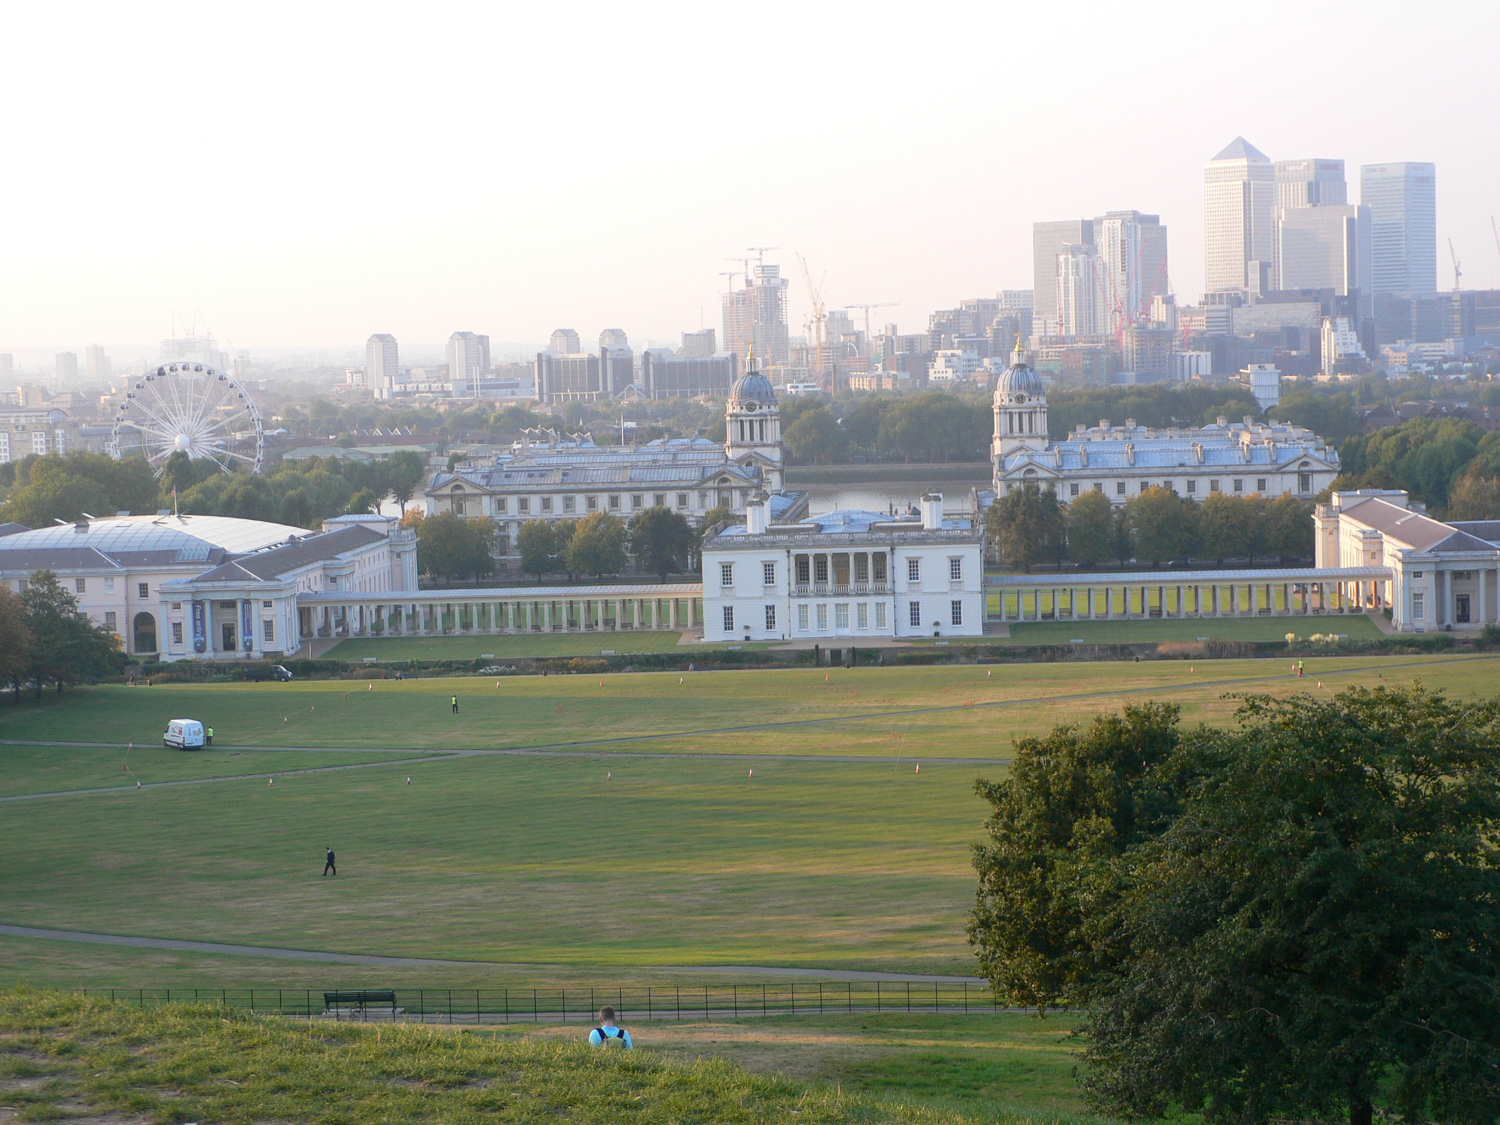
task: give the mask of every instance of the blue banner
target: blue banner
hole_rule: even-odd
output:
[[[202,653],[206,651],[206,633],[205,606],[202,601],[194,601],[191,603],[192,615],[193,647],[195,652]]]
[[[254,643],[253,624],[253,603],[250,599],[241,601],[242,647],[247,652],[251,651]]]

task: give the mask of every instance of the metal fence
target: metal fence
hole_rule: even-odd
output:
[[[766,1016],[858,1014],[887,1012],[976,1014],[1008,1010],[985,985],[966,982],[859,981],[793,984],[681,985],[599,988],[390,989],[394,1001],[355,1003],[332,995],[345,989],[215,988],[88,988],[75,991],[144,1008],[170,1004],[212,1004],[230,1009],[300,1018],[357,1021],[407,1021],[461,1024],[594,1023],[600,1006],[612,1005],[622,1023],[661,1020],[716,1020]]]

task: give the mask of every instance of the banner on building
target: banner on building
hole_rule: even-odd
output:
[[[205,603],[201,601],[192,601],[192,612],[193,647],[195,652],[202,653],[206,651],[206,630]]]
[[[253,622],[253,601],[246,599],[241,601],[241,627],[242,647],[247,652],[251,651],[254,643]]]

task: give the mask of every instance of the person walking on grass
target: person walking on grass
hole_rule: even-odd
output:
[[[335,854],[332,848],[325,846],[326,854],[325,868],[323,873],[324,877],[332,873],[336,878],[337,874],[335,863]]]
[[[591,1030],[588,1039],[589,1045],[599,1047],[620,1046],[626,1049],[633,1049],[633,1042],[628,1031],[617,1026],[615,1010],[610,1006],[605,1006],[599,1011],[600,1026]]]
[[[459,706],[456,694],[452,696],[451,703],[451,711],[455,714],[459,712]]]

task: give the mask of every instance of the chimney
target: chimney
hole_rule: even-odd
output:
[[[769,518],[767,500],[765,493],[758,492],[748,499],[746,511],[747,531],[751,534],[764,534],[768,529]]]
[[[1129,466],[1134,466],[1135,462],[1135,448],[1133,443],[1126,443],[1125,450],[1126,461]]]
[[[922,525],[924,530],[937,530],[941,528],[943,516],[943,498],[940,492],[930,491],[923,494],[921,501]]]
[[[1127,418],[1125,424],[1126,428],[1133,431],[1136,427],[1136,420],[1133,418]]]

